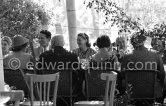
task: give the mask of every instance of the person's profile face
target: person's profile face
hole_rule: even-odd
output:
[[[47,38],[45,34],[40,33],[39,37],[39,41],[40,45],[44,47],[47,46],[48,46],[50,39]]]
[[[83,39],[82,37],[78,36],[77,39],[77,43],[79,48],[82,47],[86,46],[87,40]]]
[[[119,42],[118,40],[117,45],[119,45],[119,49],[121,49],[125,50],[126,46],[126,42],[125,39],[121,39],[123,38],[119,39]]]
[[[2,39],[2,50],[5,51],[9,51],[9,47],[10,48],[7,42],[8,41],[3,41]]]
[[[160,51],[164,48],[163,47],[162,41],[159,40],[155,43],[154,48],[155,50]]]

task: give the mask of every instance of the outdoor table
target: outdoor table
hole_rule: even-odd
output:
[[[104,102],[102,101],[82,101],[74,103],[74,106],[104,106]]]
[[[2,104],[9,101],[15,101],[15,106],[19,106],[20,100],[23,100],[24,96],[24,92],[21,90],[12,90],[10,91],[0,91],[0,101],[1,103],[0,104]]]

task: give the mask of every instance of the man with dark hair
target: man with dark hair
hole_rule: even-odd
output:
[[[39,39],[40,46],[34,49],[36,59],[38,60],[41,53],[45,52],[46,51],[50,50],[49,41],[50,43],[51,37],[51,33],[47,30],[42,30],[41,32],[40,30]]]
[[[46,30],[42,30],[41,32],[40,30],[40,34],[44,34],[45,35],[47,39],[51,39],[51,33],[50,32]]]

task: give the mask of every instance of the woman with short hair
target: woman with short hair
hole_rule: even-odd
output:
[[[92,56],[92,61],[95,62],[100,63],[104,62],[108,63],[108,62],[112,64],[103,64],[106,66],[111,69],[112,67],[112,69],[116,67],[113,66],[117,65],[114,63],[118,62],[118,58],[116,57],[117,56],[112,54],[111,42],[109,36],[105,35],[103,35],[97,38],[96,44],[99,49],[97,53]],[[108,65],[110,66],[107,66]]]

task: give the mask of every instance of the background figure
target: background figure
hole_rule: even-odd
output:
[[[162,96],[162,91],[164,82],[165,74],[164,68],[163,66],[163,62],[160,56],[154,52],[149,51],[144,45],[146,38],[144,35],[144,32],[138,32],[134,34],[131,39],[131,44],[133,45],[134,49],[132,53],[130,54],[126,54],[128,55],[124,56],[122,63],[122,67],[123,71],[125,69],[130,69],[147,70],[158,70],[159,72],[157,76],[158,80],[156,80],[156,85],[157,83],[156,87],[157,86],[155,90],[156,90],[156,94],[155,94],[158,98]],[[150,64],[152,65],[147,65],[147,63]],[[140,63],[142,64],[138,64],[138,62]]]
[[[116,54],[117,52],[116,56],[118,57],[118,61],[121,62],[125,54],[127,54],[127,38],[125,36],[121,36],[117,38],[116,41],[117,50]]]
[[[4,61],[4,68],[16,70],[15,69],[21,68],[19,69],[24,69],[31,68],[26,66],[31,62],[33,62],[33,59],[31,55],[27,53],[26,54],[26,49],[29,42],[30,41],[26,38],[20,35],[15,35],[17,36],[14,36],[13,40],[13,44],[11,50],[12,48],[13,53],[12,51],[9,55],[5,56]]]
[[[87,34],[83,33],[79,33],[77,37],[77,41],[78,47],[77,49],[73,50],[73,54],[74,53],[81,59],[87,59],[91,57],[92,55],[96,53],[92,48],[89,47],[91,46],[89,42],[89,38]]]
[[[99,37],[98,36],[96,44],[99,49],[97,53],[92,56],[92,60],[93,60],[97,62],[112,61],[117,62],[117,57],[116,56],[111,54],[110,52],[112,51],[110,38],[106,35],[103,35]]]
[[[49,70],[54,70],[58,68],[60,69],[58,70],[64,70],[70,68],[73,68],[74,67],[74,64],[73,67],[72,66],[71,64],[74,62],[78,62],[77,56],[75,54],[68,51],[63,47],[64,45],[64,39],[62,35],[57,35],[59,36],[54,36],[51,40],[51,50],[45,52],[40,55],[40,57],[39,61],[46,64],[42,64],[45,66],[39,66],[40,69],[43,70],[43,68]]]
[[[54,36],[51,40],[51,50],[45,52],[40,55],[40,57],[39,61],[45,64],[39,64],[38,68],[36,69],[41,70],[38,72],[42,72],[42,70],[47,70],[47,71],[51,70],[55,70],[58,69],[60,71],[68,70],[70,69],[77,70],[78,68],[78,62],[77,55],[76,55],[73,53],[69,51],[68,51],[63,47],[65,43],[64,40],[63,35],[56,35],[58,36]],[[73,81],[73,85],[74,87],[77,81],[77,77],[75,73],[76,72],[78,71],[73,71],[73,77],[72,75]],[[79,92],[81,91],[80,89]],[[79,88],[81,88],[80,86]]]
[[[163,57],[163,52],[165,48],[164,46],[166,45],[162,45],[165,43],[161,42],[163,41],[157,38],[153,38],[151,42],[152,50],[153,51],[155,51],[157,53],[162,57]]]
[[[46,30],[42,30],[41,32],[40,30],[39,39],[40,46],[36,48],[34,48],[34,50],[35,56],[38,61],[40,54],[46,51],[50,50],[50,45],[49,45],[51,38],[51,33],[50,32]]]
[[[10,48],[12,44],[12,40],[9,38],[11,37],[5,36],[2,37],[2,43],[1,41],[2,45],[2,49],[3,57],[6,57],[4,56],[10,53]]]

